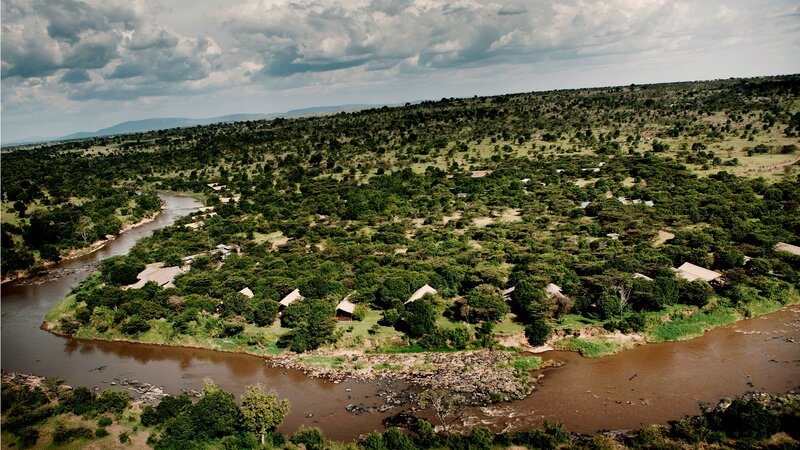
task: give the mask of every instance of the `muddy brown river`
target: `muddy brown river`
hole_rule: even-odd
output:
[[[202,387],[204,378],[209,378],[227,390],[240,394],[248,386],[259,382],[291,401],[292,408],[281,431],[290,433],[302,426],[318,426],[332,439],[347,440],[383,427],[382,420],[402,408],[356,415],[346,411],[346,405],[379,406],[386,403],[381,394],[396,387],[381,383],[331,382],[310,378],[298,371],[270,368],[259,357],[204,350],[125,343],[84,341],[56,336],[40,329],[45,312],[64,297],[72,287],[94,270],[99,260],[126,253],[135,242],[201,206],[192,198],[162,193],[165,206],[156,221],[131,230],[93,254],[61,264],[47,277],[2,285],[2,370],[62,377],[68,384],[106,389],[113,380],[137,380],[161,386],[171,394]],[[718,329],[698,339],[683,342],[648,345],[598,360],[587,359],[571,353],[549,352],[541,356],[566,362],[562,367],[546,370],[539,389],[525,400],[468,411],[467,424],[485,424],[496,430],[520,430],[537,426],[545,420],[564,422],[570,430],[580,432],[637,427],[643,424],[662,423],[699,412],[699,405],[753,390],[784,392],[800,386],[800,305]]]

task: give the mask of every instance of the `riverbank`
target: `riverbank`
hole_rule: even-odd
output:
[[[231,346],[229,341],[219,340],[207,341],[202,345],[188,337],[176,337],[169,341],[93,333],[90,338],[80,331],[74,335],[69,335],[60,330],[57,322],[44,321],[41,328],[54,334],[81,340],[136,343],[169,347],[193,348],[252,355],[263,358],[267,366],[299,370],[309,377],[320,378],[336,383],[347,380],[366,382],[385,380],[406,382],[420,389],[444,389],[463,397],[468,405],[485,405],[493,402],[517,400],[524,398],[531,393],[542,376],[535,371],[543,368],[558,366],[556,362],[512,351],[494,350],[475,350],[452,352],[372,353],[359,350],[322,349],[302,354],[289,353],[271,354],[251,348]],[[71,305],[61,303],[48,314],[50,318]]]
[[[124,224],[116,235],[106,235],[105,239],[96,241],[86,247],[71,250],[67,255],[63,256],[59,262],[45,261],[38,265],[26,271],[20,271],[13,275],[9,276],[3,277],[0,284],[4,284],[16,281],[25,280],[29,280],[41,277],[45,277],[58,267],[62,263],[77,259],[94,253],[102,249],[125,233],[129,231],[155,221],[161,213],[164,204],[162,200],[161,208],[149,216],[143,218],[139,222]]]
[[[227,339],[209,338],[202,340],[192,336],[178,335],[166,339],[163,321],[156,321],[153,332],[138,336],[125,336],[118,333],[100,333],[90,328],[81,329],[71,337],[79,339],[136,343],[174,347],[196,348],[235,353],[243,353],[263,358],[267,366],[300,370],[309,377],[325,379],[337,383],[347,380],[363,382],[390,380],[406,382],[420,389],[445,389],[461,396],[471,405],[486,405],[493,402],[523,399],[533,392],[543,376],[538,370],[559,365],[556,361],[531,354],[525,350],[543,352],[555,348],[600,357],[640,345],[662,341],[646,334],[635,333],[605,332],[593,326],[570,335],[558,330],[552,337],[553,345],[534,348],[523,348],[516,351],[490,350],[477,350],[442,352],[373,353],[360,349],[344,349],[324,348],[312,352],[297,354],[287,352],[275,353],[275,349],[258,348]],[[56,334],[66,335],[58,328],[58,319],[75,307],[73,299],[55,307],[47,317],[55,321],[43,323],[43,328]],[[727,320],[715,322],[716,326],[709,326],[706,320],[694,319],[691,326],[707,330],[744,319],[744,315],[729,313],[721,315]],[[699,312],[679,316],[688,321],[707,313]],[[757,311],[764,314],[780,309],[776,303],[775,308],[761,308]],[[662,322],[682,326],[680,320],[677,316],[673,321]],[[673,340],[687,339],[685,334]]]
[[[405,423],[394,425],[409,429],[402,435],[395,429],[376,431],[340,442],[331,439],[321,432],[302,428],[269,432],[268,438],[274,448],[283,448],[287,441],[297,445],[314,442],[318,448],[341,449],[375,448],[375,442],[402,441],[405,448],[621,448],[766,448],[798,448],[800,436],[796,425],[800,415],[800,396],[796,393],[771,394],[751,391],[733,400],[727,399],[716,402],[702,411],[664,425],[645,425],[636,429],[580,434],[571,431],[562,424],[550,424],[521,431],[492,433],[489,429],[476,425],[460,430],[449,430],[411,414],[405,415]],[[2,384],[5,407],[2,414],[4,448],[19,447],[47,448],[68,445],[72,448],[150,448],[159,441],[194,448],[218,448],[224,443],[226,448],[254,448],[250,443],[257,445],[257,435],[237,430],[247,430],[246,423],[228,431],[226,437],[203,435],[200,430],[176,435],[165,424],[179,421],[189,429],[212,426],[223,420],[224,413],[208,411],[203,403],[173,402],[171,410],[159,406],[161,400],[146,403],[139,400],[130,400],[109,391],[95,394],[84,388],[67,386],[54,379],[23,373],[2,372]],[[230,404],[234,410],[234,417],[241,417],[239,404]],[[200,424],[194,417],[204,417]]]

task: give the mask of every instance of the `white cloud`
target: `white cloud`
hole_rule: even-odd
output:
[[[241,0],[236,3],[217,0],[2,0],[2,92],[3,130],[15,132],[39,112],[73,111],[76,115],[110,117],[106,112],[124,110],[138,115],[196,102],[223,109],[220,113],[239,112],[242,104],[275,112],[271,98],[290,108],[316,105],[323,99],[344,103],[459,95],[616,82],[622,84],[652,80],[689,79],[800,70],[800,26],[800,7],[795,0],[687,0],[681,1],[659,0]]]

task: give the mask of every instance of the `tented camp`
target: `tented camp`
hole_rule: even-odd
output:
[[[420,288],[411,295],[411,297],[403,304],[407,304],[415,301],[423,297],[424,295],[429,294],[434,295],[438,293],[438,291],[427,284],[426,284]]]
[[[342,318],[352,318],[356,307],[356,305],[348,300],[352,296],[352,292],[342,300],[336,307],[336,316]]]
[[[299,289],[295,289],[290,293],[280,300],[279,304],[281,309],[287,307],[294,302],[298,300],[302,300],[304,297],[300,293]]]
[[[554,298],[562,298],[560,299],[566,298],[566,294],[565,296],[562,292],[562,288],[552,283],[551,283],[546,287],[545,291],[549,297]]]
[[[246,287],[239,291],[238,292],[238,293],[244,295],[245,297],[252,298],[254,297],[254,293],[253,292],[249,287]]]
[[[643,274],[636,272],[638,273],[635,273],[631,276],[635,279],[641,279],[647,281],[653,281],[653,279]]]
[[[183,274],[184,270],[180,267],[176,266],[167,267],[163,267],[163,263],[153,263],[146,266],[144,270],[140,272],[137,276],[138,281],[131,285],[127,286],[128,289],[140,289],[148,282],[154,282],[160,286],[166,288],[176,287],[173,283],[174,279],[177,275]]]
[[[773,250],[777,252],[784,252],[800,256],[800,247],[783,242],[779,242],[773,246]]]
[[[688,262],[686,262],[676,269],[673,269],[680,277],[688,281],[702,280],[712,284],[722,284],[721,274],[714,271],[697,266]]]

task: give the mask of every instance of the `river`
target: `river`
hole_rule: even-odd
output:
[[[59,301],[103,259],[127,253],[135,242],[201,206],[195,199],[163,193],[164,208],[155,221],[126,232],[98,252],[57,265],[50,277],[8,283],[2,286],[2,369],[63,378],[68,384],[106,389],[114,379],[138,380],[161,386],[169,393],[178,394],[183,389],[200,389],[206,377],[235,394],[243,392],[246,386],[260,383],[291,401],[292,408],[281,430],[290,433],[302,426],[319,426],[332,439],[347,440],[380,428],[383,419],[402,410],[396,407],[382,413],[352,414],[344,410],[347,405],[377,406],[385,404],[380,394],[387,389],[385,383],[330,382],[307,377],[298,371],[268,368],[261,357],[212,351],[115,342],[82,341],[53,335],[39,328],[46,312]],[[781,393],[800,385],[800,354],[796,341],[800,340],[800,307],[789,307],[779,312],[723,327],[691,341],[648,345],[595,361],[571,353],[549,352],[541,356],[566,362],[561,368],[547,369],[541,387],[525,400],[469,411],[467,423],[487,425],[494,429],[524,430],[547,420],[564,422],[570,430],[581,432],[635,427],[643,424],[661,423],[698,412],[698,405],[757,389]]]

